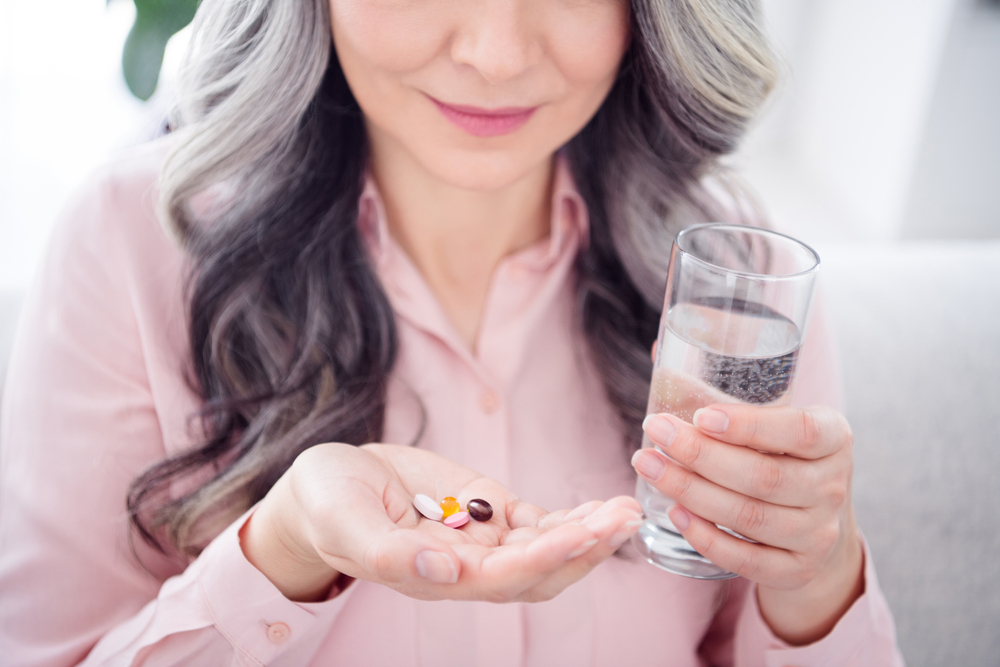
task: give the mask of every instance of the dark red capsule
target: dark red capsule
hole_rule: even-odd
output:
[[[480,499],[472,499],[467,504],[467,510],[471,518],[477,521],[483,522],[488,521],[493,517],[493,510],[491,506],[487,501]]]

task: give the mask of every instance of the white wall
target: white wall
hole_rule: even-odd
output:
[[[739,162],[771,208],[778,225],[817,238],[841,240],[891,240],[901,237],[919,147],[926,128],[941,62],[957,5],[972,0],[817,0],[807,3],[790,0],[764,0],[765,13],[771,13],[776,44],[785,52],[790,74],[771,113],[751,137]]]
[[[974,2],[963,2],[956,13],[939,73],[935,94],[930,106],[927,127],[920,144],[902,227],[903,238],[1000,238],[1000,3]]]
[[[156,128],[163,104],[157,99],[145,104],[132,97],[125,87],[120,64],[122,46],[135,14],[131,0],[33,0],[3,0],[0,4],[0,290],[21,289],[27,285],[39,259],[52,223],[67,196],[93,168],[102,163],[112,151],[133,143]]]
[[[808,83],[804,85],[796,139],[797,154],[805,166],[830,188],[856,222],[858,238],[881,240],[899,237],[918,146],[924,128],[938,70],[956,0],[835,0],[824,3],[817,22]]]

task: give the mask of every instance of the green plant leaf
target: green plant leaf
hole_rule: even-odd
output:
[[[136,18],[124,44],[122,60],[124,76],[130,91],[139,99],[148,100],[156,88],[167,42],[172,36],[190,23],[194,15],[200,0],[134,0],[136,8]]]

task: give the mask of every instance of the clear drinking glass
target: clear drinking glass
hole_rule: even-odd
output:
[[[764,229],[733,224],[711,223],[689,227],[677,235],[671,252],[664,306],[659,327],[647,414],[668,412],[690,422],[696,409],[715,403],[740,402],[761,405],[788,405],[791,399],[798,354],[805,332],[820,258],[810,247],[788,236]],[[646,522],[633,538],[633,544],[650,563],[677,574],[704,579],[723,579],[735,576],[697,553],[675,528],[666,513],[674,503],[640,478],[637,483],[636,496],[643,508]],[[653,444],[644,434],[641,446],[650,448]]]

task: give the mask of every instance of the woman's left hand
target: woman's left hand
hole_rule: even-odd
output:
[[[678,504],[670,510],[670,518],[693,548],[719,566],[758,583],[758,599],[763,616],[777,635],[794,644],[808,643],[824,636],[863,591],[863,554],[850,499],[853,464],[852,435],[845,418],[830,408],[764,407],[740,404],[716,404],[696,411],[693,426],[670,414],[649,416],[643,427],[656,447],[638,451],[632,461],[639,475]],[[715,524],[725,526],[757,542],[744,541],[719,529]]]

